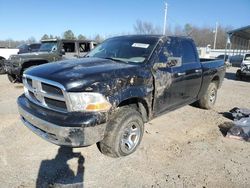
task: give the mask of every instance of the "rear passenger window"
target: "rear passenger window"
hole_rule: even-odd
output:
[[[166,42],[165,43],[159,54],[159,62],[163,63],[167,63],[168,56],[169,57],[181,57],[181,48],[180,41],[176,38],[172,38]]]
[[[182,43],[182,60],[183,64],[192,63],[196,62],[196,55],[195,55],[196,53],[192,44],[192,43],[186,40],[184,40],[180,43]]]
[[[63,47],[66,53],[71,53],[75,52],[75,43],[65,42],[64,44],[63,42]]]

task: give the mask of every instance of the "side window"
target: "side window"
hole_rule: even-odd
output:
[[[30,44],[31,51],[35,51],[39,49],[40,48],[40,44],[32,44],[31,46]]]
[[[64,44],[63,42],[63,47],[66,53],[71,53],[75,52],[75,43],[73,42],[65,42]]]
[[[177,57],[181,58],[181,48],[180,41],[178,39],[172,38],[166,42],[165,43],[161,50],[159,54],[159,62],[164,63],[166,63],[169,56],[170,57]]]
[[[193,45],[190,41],[184,40],[180,43],[182,43],[182,60],[183,64],[192,63],[196,62],[196,55],[195,55],[196,53],[194,49]]]
[[[79,43],[79,48],[80,52],[86,52],[90,51],[90,47],[88,43]]]

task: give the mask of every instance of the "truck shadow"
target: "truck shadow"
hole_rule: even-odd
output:
[[[226,79],[238,81],[243,81],[250,82],[250,77],[243,77],[242,80],[241,80],[236,77],[236,73],[228,72],[226,72],[225,77]]]
[[[81,153],[74,153],[72,148],[68,147],[60,147],[57,154],[54,159],[48,160],[44,160],[41,162],[36,183],[36,187],[39,188],[53,188],[66,187],[83,188],[84,176],[84,169],[85,171],[84,164],[85,160]],[[69,166],[66,162],[73,158],[77,158],[78,160],[77,171],[75,175],[74,172]]]
[[[225,78],[231,80],[237,80],[236,75],[236,73],[226,72],[225,74]]]

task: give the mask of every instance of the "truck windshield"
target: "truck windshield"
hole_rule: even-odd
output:
[[[88,54],[87,57],[95,57],[109,59],[115,60],[123,62],[138,63],[143,63],[149,56],[157,43],[158,39],[157,38],[139,37],[138,38],[134,37],[119,37],[115,38],[112,38],[105,41],[101,44],[99,45]]]
[[[244,60],[250,61],[250,54],[246,54]]]
[[[40,47],[39,51],[42,52],[48,52],[55,51],[57,48],[57,42],[56,41],[54,42],[43,42]]]

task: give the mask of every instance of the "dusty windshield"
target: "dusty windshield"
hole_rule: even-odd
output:
[[[40,47],[39,51],[42,52],[47,52],[56,51],[57,49],[57,42],[55,41],[53,42],[43,42]]]
[[[151,53],[157,42],[157,38],[141,37],[135,38],[137,37],[118,37],[116,38],[112,38],[105,41],[101,44],[98,46],[87,55],[87,57],[95,57],[109,59],[125,62],[134,63],[142,63],[148,58]]]
[[[249,61],[250,61],[250,54],[246,54],[244,60]]]

